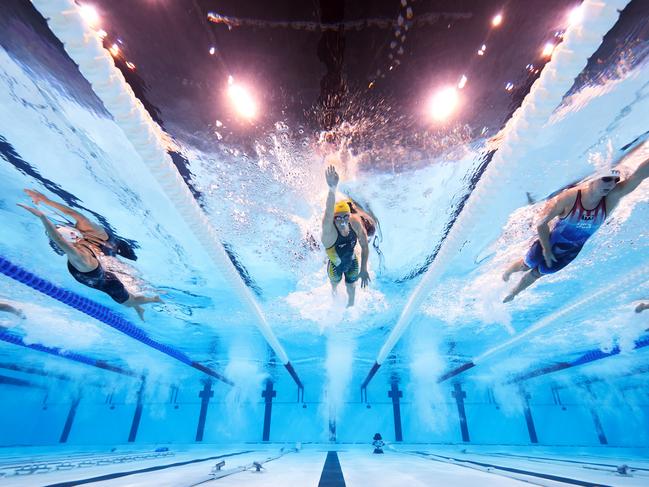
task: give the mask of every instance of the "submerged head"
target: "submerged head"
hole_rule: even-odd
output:
[[[621,180],[620,172],[616,169],[610,168],[606,168],[606,169],[599,171],[596,176],[591,182],[592,187],[597,194],[603,197],[609,194]]]
[[[350,207],[347,201],[338,201],[334,207],[334,224],[338,230],[344,233],[348,232],[351,213]]]

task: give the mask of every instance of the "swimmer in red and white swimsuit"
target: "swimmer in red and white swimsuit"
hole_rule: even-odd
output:
[[[619,170],[611,169],[599,173],[597,177],[583,185],[565,190],[547,202],[537,227],[538,237],[524,258],[517,260],[503,273],[503,280],[507,281],[514,272],[527,272],[503,302],[509,302],[517,295],[532,284],[543,275],[553,273],[563,268],[576,258],[585,243],[598,229],[624,196],[632,192],[645,179],[649,177],[649,159],[647,159],[627,178],[621,182]],[[549,224],[554,218],[560,218],[550,230]]]
[[[60,226],[55,226],[42,211],[37,208],[22,204],[18,205],[37,217],[43,225],[50,239],[68,258],[67,268],[70,274],[81,284],[108,294],[115,302],[135,310],[140,318],[144,320],[143,304],[162,302],[158,296],[149,297],[142,295],[130,293],[118,277],[111,272],[103,268],[99,256],[107,253],[109,246],[109,236],[104,228],[67,206],[53,201],[38,191],[26,189],[25,191],[35,205],[43,204],[55,208],[76,221],[74,227]]]

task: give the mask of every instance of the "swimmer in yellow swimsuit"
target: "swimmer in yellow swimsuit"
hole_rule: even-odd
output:
[[[339,180],[339,176],[333,166],[329,166],[326,171],[326,179],[329,189],[323,221],[322,242],[325,247],[329,260],[327,270],[334,293],[344,274],[348,298],[348,307],[354,306],[355,297],[355,283],[360,277],[362,289],[370,283],[367,267],[369,254],[368,235],[363,221],[358,213],[352,213],[349,201],[340,201],[336,203],[336,191]],[[360,243],[361,251],[360,271],[358,260],[355,254],[356,243]]]

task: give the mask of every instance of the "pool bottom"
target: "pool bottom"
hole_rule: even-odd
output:
[[[62,487],[74,485],[184,487],[200,485],[257,486],[351,487],[371,485],[420,487],[433,485],[486,487],[527,485],[636,486],[649,486],[649,449],[552,447],[533,447],[409,444],[387,445],[384,455],[375,455],[370,445],[346,444],[309,444],[305,446],[269,444],[239,444],[235,445],[207,445],[175,446],[166,451],[155,451],[156,447],[128,447],[48,450],[44,448],[3,449],[0,453],[0,473],[3,485],[20,487],[37,485]]]

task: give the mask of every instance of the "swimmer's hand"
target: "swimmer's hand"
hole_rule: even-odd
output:
[[[361,288],[364,288],[368,286],[371,280],[367,271],[362,271],[359,273],[359,277],[361,281]]]
[[[546,264],[548,268],[552,268],[553,264],[553,262],[557,262],[557,260],[552,251],[550,247],[547,251],[544,247],[543,252],[543,256]]]
[[[644,310],[649,309],[649,304],[645,303],[639,303],[635,309],[635,312],[638,313],[642,312]]]
[[[339,176],[336,171],[335,167],[331,164],[326,170],[326,179],[327,183],[330,188],[334,189],[337,187],[339,180]]]
[[[46,197],[46,196],[39,192],[35,190],[25,189],[24,192],[31,198],[33,203],[37,205],[42,202],[46,202],[50,200]]]
[[[37,217],[40,218],[44,215],[41,211],[35,208],[19,203],[16,205],[23,208]]]

